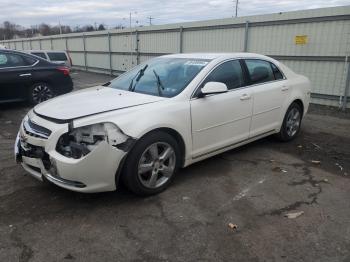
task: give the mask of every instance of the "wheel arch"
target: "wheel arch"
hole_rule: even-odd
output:
[[[305,112],[304,111],[304,105],[303,101],[299,98],[298,98],[296,99],[295,99],[291,102],[289,106],[294,103],[298,104],[301,108],[302,110],[302,118]]]
[[[124,165],[125,165],[127,157],[129,156],[129,151],[130,153],[137,143],[137,142],[141,140],[148,135],[154,132],[164,132],[172,136],[177,142],[179,146],[180,150],[181,158],[181,162],[180,167],[183,167],[185,163],[186,155],[186,147],[185,142],[183,138],[179,132],[172,128],[166,127],[160,127],[153,129],[145,133],[139,138],[138,138],[132,146],[128,151],[128,152],[123,158],[116,172],[115,178],[116,186],[117,187],[119,183],[120,179],[123,174]]]
[[[143,134],[138,140],[138,141],[142,139],[146,136],[152,133],[157,132],[164,132],[170,135],[175,139],[179,146],[181,155],[182,157],[181,161],[181,165],[182,167],[185,161],[186,149],[185,141],[179,132],[172,128],[168,127],[159,127],[154,129],[153,129]],[[136,141],[135,145],[137,143]],[[132,150],[132,149],[133,148],[129,149]]]

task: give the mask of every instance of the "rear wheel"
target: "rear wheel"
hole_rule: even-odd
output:
[[[44,83],[37,83],[33,85],[30,89],[29,97],[29,101],[33,104],[38,104],[47,100],[54,97],[55,96],[53,91],[49,84],[42,82]]]
[[[293,102],[289,107],[285,115],[281,129],[277,136],[281,141],[289,141],[293,139],[297,136],[300,131],[302,116],[302,110],[301,106],[297,103]]]
[[[174,138],[165,132],[153,132],[148,135],[138,142],[129,154],[124,167],[122,178],[127,187],[133,192],[139,195],[150,195],[159,193],[168,187],[172,180],[179,166],[180,154],[179,146]]]

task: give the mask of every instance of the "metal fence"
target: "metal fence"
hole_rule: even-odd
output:
[[[254,52],[268,55],[281,61],[298,73],[308,76],[312,83],[312,102],[327,105],[340,106],[344,108],[349,107],[348,99],[350,75],[349,65],[350,41],[350,6],[337,7],[264,15],[175,24],[159,26],[141,27],[129,29],[104,31],[87,33],[80,33],[25,39],[17,39],[0,42],[9,48],[20,50],[36,49],[51,50],[67,50],[71,55],[74,67],[85,70],[113,74],[119,74],[139,63],[156,56],[172,53],[195,52]]]

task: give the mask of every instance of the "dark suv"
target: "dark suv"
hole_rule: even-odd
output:
[[[27,100],[33,104],[37,104],[58,95],[64,94],[73,90],[73,83],[70,74],[69,68],[49,62],[39,57],[13,50],[0,49],[0,103],[7,102],[23,101]]]

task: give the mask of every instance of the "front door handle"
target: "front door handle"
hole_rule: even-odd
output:
[[[25,73],[23,74],[18,75],[21,77],[30,76],[31,76],[31,73]]]
[[[242,96],[241,94],[240,100],[248,100],[252,97],[248,94],[243,94]]]
[[[281,90],[284,91],[286,91],[290,88],[287,86],[282,86]]]

